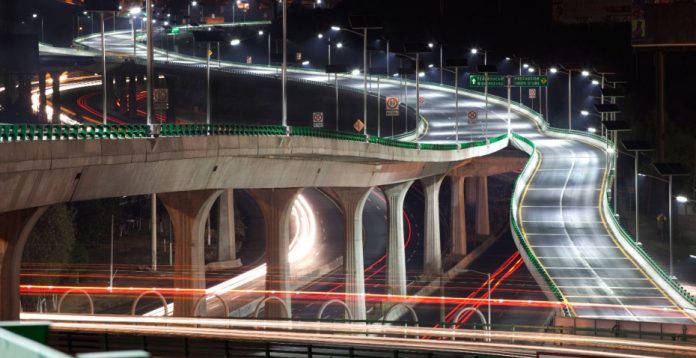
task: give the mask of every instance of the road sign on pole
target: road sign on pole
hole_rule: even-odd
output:
[[[421,96],[419,98],[419,104],[422,108],[425,104],[425,97]]]
[[[392,117],[396,117],[399,116],[399,106],[400,102],[398,97],[396,96],[389,96],[385,98],[386,106],[385,105],[386,112],[386,116]]]
[[[153,91],[153,101],[154,109],[160,111],[167,110],[169,101],[168,100],[168,88],[155,88]]]
[[[357,119],[354,123],[353,127],[357,132],[361,132],[364,128],[365,126],[362,120],[361,119]]]
[[[511,86],[516,87],[545,87],[548,83],[548,77],[541,75],[530,75],[532,76],[523,75],[521,76],[512,76]],[[503,87],[507,86],[506,75],[495,75],[489,74],[487,83],[489,87]],[[470,87],[484,87],[486,84],[486,79],[484,74],[473,74],[469,76],[469,81]]]
[[[537,91],[536,88],[529,88],[528,91],[529,91],[528,94],[530,99],[536,99],[537,95]]]
[[[468,119],[468,122],[471,124],[476,123],[478,114],[477,113],[476,111],[469,111],[467,115]]]
[[[312,116],[313,122],[313,127],[316,128],[323,128],[324,126],[324,116],[323,112],[313,112],[313,118]]]

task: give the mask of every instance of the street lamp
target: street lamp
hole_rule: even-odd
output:
[[[187,6],[187,11],[189,20],[189,24],[191,21],[191,7],[196,7],[198,5],[197,1],[191,1]]]
[[[334,31],[339,31],[341,30],[355,34],[363,38],[363,113],[363,122],[364,120],[363,134],[367,137],[367,124],[368,120],[367,111],[367,87],[368,65],[368,51],[367,47],[368,35],[368,30],[377,30],[382,28],[377,17],[370,16],[350,16],[351,27],[355,29],[361,29],[362,33],[353,30],[335,26],[330,27]]]
[[[591,74],[588,70],[576,68],[568,68],[563,71],[555,67],[552,67],[549,69],[552,74],[560,73],[564,73],[568,75],[568,131],[572,130],[572,75],[573,71],[580,72],[583,77],[587,77]]]
[[[469,52],[473,55],[479,54],[477,53],[482,52],[484,53],[484,65],[487,65],[487,55],[488,51],[483,49],[477,48],[471,48]]]
[[[668,177],[668,202],[669,234],[669,271],[670,277],[674,279],[673,268],[673,244],[672,223],[672,205],[673,207],[672,198],[673,198],[672,189],[673,176],[685,176],[689,175],[689,170],[680,164],[678,163],[666,163],[653,163],[653,165],[660,175]]]
[[[458,71],[460,67],[464,67],[468,66],[468,61],[464,58],[462,59],[449,59],[447,62],[447,67],[455,68],[454,70],[446,69],[448,71],[454,73],[455,81],[454,79],[455,95],[455,142],[459,144],[459,107],[458,84]]]
[[[41,25],[41,42],[44,42],[44,18],[41,14],[41,16],[36,13],[33,13],[32,16],[33,19],[40,17]]]
[[[230,45],[232,46],[236,46],[240,45],[241,41],[240,39],[235,39],[237,38],[230,40]]]
[[[641,174],[638,173],[639,159],[640,153],[652,151],[652,147],[647,141],[637,140],[623,140],[622,143],[625,149],[634,153],[634,184],[635,206],[635,237],[636,243],[640,243],[640,239],[639,231],[640,233],[639,218],[639,183],[638,178]]]

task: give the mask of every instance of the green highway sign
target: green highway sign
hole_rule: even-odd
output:
[[[469,83],[470,87],[485,87],[487,81],[488,87],[506,87],[508,84],[507,76],[503,75],[489,75],[486,82],[486,76],[482,74],[473,74],[469,76]],[[541,75],[525,75],[521,76],[511,76],[511,85],[514,87],[545,87],[548,83],[548,77]]]
[[[504,87],[507,85],[507,81],[506,76],[502,75],[488,75],[487,82],[488,87]],[[482,74],[473,74],[469,76],[469,81],[470,87],[485,87],[486,83],[486,76]]]
[[[517,87],[543,87],[547,86],[548,82],[548,77],[544,75],[527,75],[523,76],[512,76],[512,86]]]

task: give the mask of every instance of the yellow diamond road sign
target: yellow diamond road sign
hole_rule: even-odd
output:
[[[213,51],[212,50],[208,50],[208,57],[211,57],[213,55]]]
[[[358,132],[362,131],[364,128],[364,123],[360,120],[362,119],[359,119],[355,121],[353,125],[353,128]]]

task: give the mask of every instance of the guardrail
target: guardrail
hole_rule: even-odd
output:
[[[64,140],[121,139],[129,139],[161,137],[196,136],[301,136],[370,143],[399,148],[444,151],[472,148],[497,143],[507,138],[506,134],[490,138],[488,142],[481,140],[456,144],[436,144],[401,141],[387,137],[367,136],[358,133],[342,132],[306,127],[286,127],[274,125],[211,124],[165,124],[150,126],[143,124],[135,124],[119,125],[115,124],[99,125],[86,124],[82,125],[46,125],[24,124],[1,124],[0,129],[0,141],[5,142],[45,141]]]

